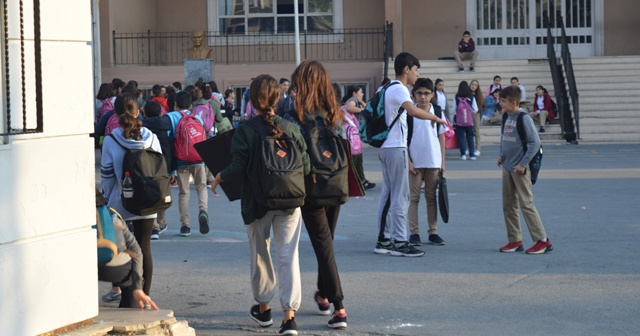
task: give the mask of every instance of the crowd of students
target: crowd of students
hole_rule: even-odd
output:
[[[224,181],[241,181],[241,209],[250,247],[250,280],[255,304],[249,310],[250,318],[262,328],[273,325],[270,303],[278,286],[283,314],[279,334],[297,334],[295,315],[301,303],[301,282],[298,255],[298,245],[303,221],[319,264],[314,300],[320,315],[332,315],[327,326],[339,330],[347,327],[347,313],[333,243],[342,202],[322,203],[308,192],[303,206],[274,207],[262,202],[254,192],[256,167],[265,133],[277,143],[288,141],[301,153],[301,169],[308,189],[317,182],[313,158],[310,154],[310,126],[320,123],[330,128],[336,137],[348,138],[365,107],[362,88],[350,87],[342,98],[323,65],[316,61],[303,61],[289,79],[278,80],[266,74],[253,78],[244,93],[239,107],[235,107],[233,91],[229,90],[222,96],[214,82],[189,85],[184,88],[177,82],[165,87],[154,85],[146,102],[135,81],[125,83],[118,79],[102,85],[96,97],[96,138],[102,138],[101,178],[102,190],[109,206],[117,210],[133,226],[133,233],[142,253],[142,286],[145,296],[138,292],[136,298],[151,304],[150,293],[153,271],[150,240],[157,239],[167,226],[164,212],[145,216],[134,215],[123,208],[120,196],[122,188],[122,160],[126,149],[149,148],[162,153],[179,189],[180,236],[188,236],[191,232],[189,207],[190,179],[194,183],[198,198],[198,221],[200,234],[209,233],[207,183],[217,195],[217,186]],[[385,120],[388,126],[396,119],[379,151],[383,179],[378,207],[375,253],[418,258],[425,252],[415,247],[422,244],[418,221],[418,204],[422,188],[427,200],[428,242],[437,246],[445,243],[437,232],[436,187],[445,170],[445,135],[452,119],[460,142],[461,157],[475,159],[479,154],[479,137],[474,137],[480,122],[495,122],[496,112],[508,113],[504,127],[498,162],[503,168],[503,208],[509,243],[501,248],[501,253],[523,250],[518,211],[521,207],[535,245],[526,253],[539,254],[553,250],[534,205],[527,165],[541,144],[532,119],[538,115],[544,130],[544,120],[553,118],[544,88],[538,87],[534,111],[522,118],[527,130],[526,139],[520,139],[514,131],[524,93],[515,77],[510,87],[501,87],[499,75],[483,95],[478,81],[461,82],[450,106],[444,91],[444,81],[420,78],[420,63],[413,55],[403,52],[396,56],[394,63],[395,79],[383,84]],[[205,132],[212,136],[236,126],[231,147],[232,163],[214,177],[206,169],[202,161],[187,161],[181,158],[175,145],[177,128],[184,119],[193,117],[204,126]],[[457,126],[458,106],[471,106],[476,121],[470,126]],[[361,150],[351,152],[357,173],[367,190],[376,186],[364,178]],[[270,237],[272,229],[278,266],[275,271],[270,252]],[[119,288],[116,283],[104,299],[117,301]],[[530,144],[525,151],[521,145],[523,141]]]

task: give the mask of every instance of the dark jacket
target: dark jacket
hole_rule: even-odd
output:
[[[464,39],[461,40],[458,45],[458,50],[460,53],[467,52],[473,52],[475,49],[475,43],[473,39],[471,37],[469,41],[470,42],[465,42]]]
[[[174,139],[169,138],[172,129],[171,122],[168,117],[150,117],[143,120],[143,126],[145,127],[155,134],[159,140],[163,155],[165,158],[169,172],[173,171],[178,167],[173,155],[173,145]]]

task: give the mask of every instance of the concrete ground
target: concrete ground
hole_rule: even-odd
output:
[[[312,296],[316,288],[316,260],[307,235],[303,232],[300,250],[303,297],[296,319],[301,335],[637,335],[640,328],[640,247],[640,210],[638,192],[640,188],[640,146],[631,144],[613,145],[549,145],[545,146],[542,172],[534,190],[535,202],[555,250],[547,255],[501,254],[497,249],[507,242],[501,207],[501,176],[496,164],[497,146],[484,146],[478,161],[460,161],[457,149],[447,151],[447,172],[451,216],[448,224],[439,222],[439,233],[446,242],[445,246],[422,245],[427,254],[420,258],[404,258],[373,254],[377,233],[376,216],[381,180],[377,149],[366,148],[364,160],[367,179],[379,184],[364,197],[351,199],[342,207],[335,245],[348,315],[348,329],[336,332],[326,327],[327,317],[316,315]],[[208,194],[212,232],[204,236],[197,232],[197,203],[195,191],[192,186],[191,213],[195,225],[191,237],[180,237],[177,203],[167,212],[169,228],[158,241],[153,241],[154,275],[151,295],[160,308],[172,310],[177,320],[187,320],[199,335],[235,335],[276,334],[282,315],[277,294],[272,302],[274,327],[257,329],[248,316],[250,306],[254,304],[250,288],[247,237],[240,215],[240,203]],[[420,208],[422,237],[426,240],[426,204],[422,197]],[[522,236],[526,248],[533,245],[525,225]],[[101,284],[101,294],[108,292],[109,284]],[[177,189],[172,190],[177,201]]]

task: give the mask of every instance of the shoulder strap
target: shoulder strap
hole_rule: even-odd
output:
[[[407,139],[407,147],[410,147],[412,141],[413,129],[414,117],[412,116],[407,116],[407,134],[408,132]]]
[[[523,119],[525,114],[526,113],[521,111],[518,115],[517,120],[517,131],[522,142],[523,147],[526,152],[527,147],[527,143],[526,139],[527,135],[523,124]]]
[[[405,110],[403,107],[400,107],[400,108],[397,115],[394,119],[391,124],[388,128],[388,130],[392,130],[391,129],[397,121],[401,115]]]
[[[266,133],[266,128],[263,124],[262,120],[258,120],[260,119],[254,117],[244,122],[246,124],[255,130],[260,135],[262,139],[265,139],[267,134]]]
[[[431,106],[433,106],[435,114],[438,118],[442,119],[442,112],[441,107],[436,104],[433,104],[432,102]],[[441,126],[438,122],[437,125],[437,132],[438,134]]]
[[[113,134],[114,133],[110,133],[108,136],[112,138],[116,143],[126,151],[129,152],[130,150],[121,144],[116,138]]]

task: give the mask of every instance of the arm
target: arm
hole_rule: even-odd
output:
[[[364,108],[357,107],[357,105],[355,101],[351,100],[346,103],[347,111],[350,113],[355,113],[353,114],[361,113]]]
[[[441,172],[439,173],[444,174],[445,170],[445,165],[446,149],[446,145],[445,141],[444,132],[438,135],[438,139],[440,146],[442,159]]]
[[[522,166],[523,168],[528,166],[529,163],[539,149],[541,142],[536,129],[532,118],[528,115],[524,115],[522,119],[524,128],[526,135],[526,139],[521,139],[527,143],[527,150],[518,165]]]
[[[107,202],[110,198],[112,193],[115,192],[113,189],[117,188],[117,184],[113,161],[112,146],[117,145],[111,137],[105,137],[102,150],[101,161],[101,180],[102,188]]]
[[[470,38],[467,49],[467,52],[471,52],[475,51],[475,43],[473,39],[471,38]]]
[[[461,40],[458,44],[458,50],[460,53],[465,52],[464,40]]]
[[[420,109],[416,107],[412,101],[407,101],[402,104],[402,106],[406,111],[409,115],[415,117],[419,119],[431,120],[433,122],[438,123],[442,125],[446,125],[446,122],[440,118],[426,111]]]

